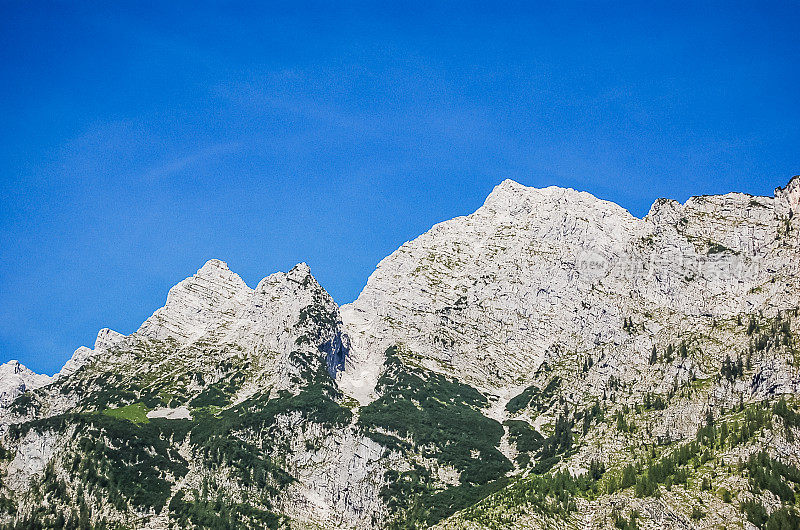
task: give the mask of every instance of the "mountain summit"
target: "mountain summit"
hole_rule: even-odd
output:
[[[267,276],[253,290],[221,260],[211,260],[168,292],[166,303],[129,336],[101,329],[93,348],[80,347],[55,377],[37,376],[14,361],[0,366],[0,527],[11,528],[661,528],[798,528],[797,496],[800,486],[800,344],[797,339],[800,302],[800,178],[795,177],[770,198],[737,193],[692,197],[684,203],[660,198],[641,220],[615,204],[569,188],[529,188],[508,179],[498,184],[476,212],[440,223],[380,261],[356,301],[339,309],[305,264]]]

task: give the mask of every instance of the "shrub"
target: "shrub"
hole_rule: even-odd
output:
[[[695,505],[692,510],[691,515],[691,519],[697,521],[701,519],[705,518],[706,514],[700,507]]]

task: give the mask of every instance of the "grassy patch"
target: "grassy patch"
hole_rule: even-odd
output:
[[[132,404],[117,408],[104,410],[103,414],[117,419],[130,421],[134,423],[149,423],[149,420],[146,415],[149,411],[141,402]]]

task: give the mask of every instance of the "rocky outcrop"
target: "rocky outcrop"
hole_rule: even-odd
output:
[[[6,482],[11,490],[22,492],[30,485],[31,480],[39,477],[53,457],[60,442],[68,438],[59,433],[50,431],[40,432],[31,430],[18,441],[17,449],[13,458],[6,469]]]
[[[122,341],[126,336],[107,328],[103,328],[98,333],[93,350],[84,346],[79,347],[58,373],[53,377],[56,379],[67,377],[98,357],[106,353]]]
[[[165,306],[156,311],[139,329],[137,333],[146,337],[161,340],[170,338],[182,343],[189,343],[208,333],[230,326],[244,309],[253,292],[238,275],[230,271],[224,262],[212,258],[195,274],[170,289]]]
[[[0,407],[5,407],[20,395],[26,392],[43,386],[51,382],[50,376],[37,374],[32,371],[20,363],[16,360],[10,360],[0,366]]]
[[[792,178],[788,184],[784,187],[775,188],[775,207],[776,213],[779,218],[793,218],[800,213],[800,175]]]

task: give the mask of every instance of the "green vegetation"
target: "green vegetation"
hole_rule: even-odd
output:
[[[751,356],[757,354],[777,349],[784,348],[794,352],[795,342],[793,334],[791,330],[791,317],[797,313],[793,310],[791,311],[779,312],[774,319],[762,319],[751,316],[747,329],[747,334],[751,337],[749,343],[747,354]]]
[[[148,419],[146,415],[151,403],[163,404],[165,396],[172,400],[176,396],[153,385],[146,388],[139,386],[144,380],[134,378],[116,390],[117,377],[98,385],[92,377],[90,396],[98,397],[101,404],[124,404],[102,408],[99,412],[72,413],[10,426],[8,436],[13,443],[31,431],[73,433],[73,443],[59,458],[60,474],[51,465],[42,480],[33,485],[33,503],[41,507],[15,522],[25,528],[116,528],[92,515],[91,507],[103,502],[123,514],[159,514],[168,508],[170,519],[180,527],[215,528],[277,528],[286,522],[273,512],[270,499],[294,479],[272,458],[287,438],[277,421],[280,416],[298,414],[307,421],[339,429],[352,421],[352,411],[336,402],[341,396],[328,374],[321,355],[297,351],[289,356],[296,370],[294,392],[282,391],[276,396],[257,395],[233,407],[228,404],[243,380],[236,362],[216,366],[229,376],[209,385],[201,373],[188,373],[187,377],[206,388],[192,401],[193,420]],[[172,497],[173,484],[188,473],[188,463],[176,448],[187,440],[190,449],[211,473],[203,481],[201,491],[181,492]],[[235,481],[245,497],[232,499],[227,496],[231,481]],[[15,504],[9,499],[6,508],[15,512]],[[148,395],[146,400],[130,401]],[[82,379],[74,384],[87,385]]]
[[[87,492],[94,492],[119,510],[126,511],[128,507],[159,512],[167,501],[171,488],[171,477],[182,478],[188,471],[188,464],[169,441],[184,437],[190,427],[189,421],[154,419],[147,423],[137,423],[111,414],[68,414],[15,426],[8,432],[12,439],[17,439],[29,430],[46,431],[74,432],[74,449],[67,454],[63,467],[70,481],[80,484]],[[80,495],[73,497],[61,478],[54,473],[51,464],[35,491],[40,498],[39,505],[44,498],[62,499],[68,506],[80,507],[83,503]],[[132,416],[131,408],[120,416]]]
[[[686,398],[705,397],[708,392],[737,390],[720,382],[752,376],[754,387],[763,382],[754,364],[795,350],[789,310],[771,318],[745,314],[721,321],[718,329],[750,337],[746,349],[712,360],[696,353],[707,338],[685,334],[649,351],[650,366],[692,356],[698,369],[712,376],[698,382],[691,373],[646,391],[631,376],[609,375],[610,402],[572,384],[593,368],[595,355],[602,367],[606,351],[583,351],[536,372],[534,382],[505,404],[511,418],[501,424],[483,414],[493,401],[476,388],[424,368],[421,360],[399,347],[387,349],[385,369],[377,384],[378,399],[363,407],[343,397],[329,375],[326,356],[339,351],[329,335],[322,335],[317,324],[330,324],[337,316],[316,302],[301,310],[299,348],[288,355],[289,388],[258,393],[233,406],[250,366],[246,356],[202,344],[197,346],[217,359],[211,370],[180,369],[180,374],[142,373],[123,374],[119,365],[54,384],[54,388],[83,397],[73,413],[8,426],[9,448],[29,431],[68,433],[68,444],[33,482],[28,496],[0,495],[0,520],[12,521],[1,528],[124,528],[92,511],[101,504],[122,521],[141,523],[158,513],[178,528],[285,528],[290,523],[273,502],[294,481],[284,457],[294,448],[296,431],[302,428],[307,451],[314,452],[328,433],[356,427],[404,462],[386,472],[380,495],[389,512],[388,528],[419,528],[434,525],[453,515],[482,527],[515,527],[520,516],[532,516],[544,526],[580,527],[577,505],[625,490],[620,499],[663,497],[663,502],[674,503],[677,497],[699,502],[680,509],[697,524],[711,524],[717,506],[741,515],[760,529],[800,528],[800,471],[783,454],[770,451],[769,438],[795,440],[800,423],[796,397],[723,409],[709,406],[705,421],[693,439],[673,441],[669,433],[655,438],[653,427],[666,416],[658,413]],[[573,476],[558,466],[577,452],[587,436],[592,449],[603,446],[605,432],[615,441],[601,460],[568,463],[588,467],[583,475]],[[642,514],[616,501],[604,526],[628,529],[643,527]],[[149,409],[162,406],[190,405],[192,420],[147,419]],[[203,471],[190,487],[174,492],[175,484],[189,473],[188,451]],[[36,413],[41,397],[29,392],[11,407],[19,413]],[[163,353],[169,344],[152,341],[134,352],[147,360]],[[498,450],[504,435],[516,449],[515,466]],[[641,326],[626,316],[623,327],[634,334]],[[0,446],[0,461],[8,461],[15,455]],[[318,350],[308,345],[328,341]]]
[[[527,407],[531,406],[540,411],[546,410],[552,403],[555,394],[561,383],[561,378],[555,375],[548,383],[542,391],[535,385],[530,386],[521,393],[510,400],[506,406],[506,410],[512,413],[516,413]]]
[[[310,323],[317,327],[329,329],[336,325],[337,321],[335,311],[327,310],[324,300],[316,299],[315,302],[303,308],[300,312],[298,321],[299,325],[305,325]]]
[[[34,414],[38,413],[40,406],[38,401],[36,391],[32,392],[27,392],[20,395],[9,405],[9,410],[13,413],[19,415]]]
[[[420,498],[417,508],[419,513],[418,519],[422,521],[427,525],[434,525],[452,514],[471,506],[492,494],[501,490],[509,484],[509,478],[501,478],[481,485],[465,484],[448,488],[438,492],[429,492]],[[405,525],[410,521],[404,521]]]
[[[531,463],[531,454],[537,452],[542,448],[545,438],[525,421],[519,420],[507,420],[504,424],[508,429],[509,439],[516,447],[519,452],[515,460],[520,467],[528,467]]]
[[[769,518],[766,525],[766,530],[795,530],[800,528],[800,517],[797,510],[793,508],[784,506],[772,513]]]
[[[207,385],[198,396],[191,400],[190,405],[193,408],[210,407],[208,406],[224,407],[230,404],[232,396],[238,388],[236,382],[230,380],[226,381],[221,381]]]
[[[611,515],[611,519],[614,525],[614,527],[620,530],[637,530],[639,526],[637,522],[640,516],[639,512],[635,510],[630,510],[629,519],[621,514],[618,509],[613,509]]]
[[[318,288],[314,294],[313,302],[300,311],[298,322],[298,327],[306,330],[294,341],[298,345],[318,343],[321,337],[319,333],[323,330],[329,330],[335,328],[337,321],[337,315],[335,309],[329,309],[325,299],[326,296],[321,288]],[[309,282],[311,277],[307,276],[304,282]]]
[[[443,465],[451,465],[461,472],[461,481],[482,484],[502,475],[513,467],[497,448],[504,431],[499,423],[484,416],[479,409],[488,405],[486,397],[472,387],[432,372],[423,374],[404,365],[395,347],[386,351],[386,371],[378,381],[377,389],[382,394],[379,399],[361,409],[359,423],[372,438],[392,449],[399,450],[409,448],[404,438],[411,438],[417,446],[423,449],[423,455],[434,458]],[[380,433],[379,428],[397,434],[397,436],[387,436]]]
[[[178,491],[169,503],[170,520],[181,528],[195,528],[216,530],[239,529],[277,529],[285,526],[288,522],[287,518],[276,514],[270,510],[262,510],[245,503],[232,502],[219,495],[213,500],[204,499],[192,500],[187,499],[183,491]]]
[[[605,411],[597,401],[592,406],[585,410],[582,415],[582,433],[584,436],[588,433],[590,428],[593,423],[598,424],[604,421]],[[576,419],[580,417],[579,415]]]
[[[112,418],[108,421],[102,421],[103,416],[98,415],[88,419],[87,428],[78,440],[76,451],[67,466],[75,479],[88,488],[104,489],[106,498],[121,511],[128,505],[160,512],[170,495],[171,487],[169,476],[182,477],[188,472],[188,464],[167,440],[177,435],[185,434],[188,426],[186,421],[163,420],[146,424],[134,424],[129,421]]]
[[[399,348],[393,347],[386,351],[386,370],[378,381],[377,389],[381,397],[360,410],[359,424],[369,436],[389,449],[401,452],[420,451],[424,457],[434,459],[443,465],[451,466],[460,472],[461,486],[443,491],[421,501],[418,496],[429,489],[431,478],[428,472],[421,468],[403,473],[391,471],[386,475],[389,482],[382,495],[395,515],[395,524],[407,524],[411,521],[444,517],[465,503],[465,499],[473,499],[491,490],[490,482],[500,480],[513,466],[497,448],[504,431],[501,424],[484,416],[479,410],[489,404],[487,398],[472,387],[438,374],[411,367],[403,362]]]
[[[149,420],[146,415],[148,410],[143,404],[139,403],[133,404],[118,408],[104,410],[103,413],[114,418],[130,421],[134,423],[148,423]]]
[[[739,254],[738,252],[731,249],[717,242],[710,241],[708,245],[707,254],[708,255],[723,253],[727,252],[735,254]]]
[[[778,402],[776,402],[773,408],[773,414],[782,418],[786,430],[787,436],[792,442],[791,429],[794,428],[800,428],[800,413],[794,411],[789,408],[785,399],[781,398]]]
[[[740,509],[745,515],[748,521],[760,528],[764,527],[769,517],[766,510],[758,500],[752,499],[740,503]]]
[[[741,357],[738,357],[735,362],[732,361],[729,354],[727,354],[720,369],[720,376],[731,382],[743,375],[744,371],[743,363]]]
[[[663,410],[667,408],[667,403],[664,397],[648,392],[644,394],[643,403],[637,407],[638,412]]]
[[[571,419],[565,410],[563,413],[558,416],[555,424],[553,433],[543,440],[541,447],[537,454],[537,462],[533,469],[534,473],[544,473],[548,471],[560,460],[560,455],[569,454],[573,444],[573,433],[574,419]]]
[[[505,488],[462,511],[460,517],[465,520],[487,528],[510,528],[514,527],[516,513],[533,511],[548,520],[567,520],[577,510],[576,497],[580,496],[595,499],[598,491],[597,482],[602,473],[602,466],[596,462],[588,473],[574,477],[565,471],[542,475],[533,475],[513,481]],[[554,522],[551,526],[563,526]]]
[[[675,485],[681,485],[688,489],[693,483],[700,491],[713,489],[712,476],[700,472],[702,466],[717,466],[716,452],[754,441],[763,431],[772,429],[772,413],[793,422],[796,414],[782,398],[771,407],[765,404],[755,404],[733,414],[726,421],[717,421],[709,412],[705,424],[697,431],[696,440],[665,450],[661,457],[656,459],[654,447],[650,457],[636,464],[628,464],[618,473],[609,474],[607,481],[608,494],[633,486],[635,496],[640,497],[657,497],[661,495],[661,485],[669,489]],[[740,502],[740,509],[749,521],[760,528],[794,528],[786,525],[795,522],[796,511],[793,506],[797,501],[800,490],[800,469],[775,459],[763,451],[749,455],[747,462],[738,464],[739,471],[749,477],[750,489],[755,498]],[[769,491],[784,503],[784,507],[770,515],[757,499],[763,491]],[[721,487],[719,492],[723,502],[729,503],[733,500],[730,490]],[[706,516],[699,507],[691,513],[693,519],[698,520]]]
[[[751,489],[754,493],[758,493],[762,490],[767,490],[773,493],[784,503],[791,503],[795,501],[795,489],[791,487],[789,483],[794,483],[796,487],[800,485],[800,470],[794,467],[773,459],[764,451],[750,455],[746,467],[750,480]]]
[[[306,420],[333,428],[345,426],[351,421],[352,411],[336,402],[340,395],[320,358],[295,351],[290,357],[300,371],[299,380],[303,380],[304,384],[296,395],[284,390],[271,400],[268,395],[258,394],[233,407],[219,411],[215,414],[200,410],[191,428],[190,439],[211,466],[227,466],[243,485],[274,492],[272,482],[280,486],[288,483],[293,479],[263,454],[273,451],[278,436],[276,421],[279,416],[296,413]],[[264,442],[260,447],[242,437],[238,433],[259,433]]]
[[[565,411],[557,417],[553,432],[550,436],[545,437],[526,422],[519,420],[507,420],[504,424],[509,430],[509,440],[515,444],[519,454],[515,460],[520,467],[530,466],[532,462],[532,455],[535,455],[536,462],[532,469],[533,473],[542,474],[550,470],[555,464],[559,462],[562,456],[570,454],[572,449],[574,436],[573,431],[574,421]],[[593,409],[589,409],[584,417],[591,421]]]

